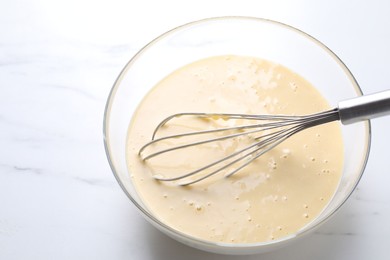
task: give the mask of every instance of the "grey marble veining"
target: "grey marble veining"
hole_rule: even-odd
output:
[[[365,93],[375,92],[389,87],[387,73],[390,39],[386,29],[390,27],[389,6],[388,1],[373,1],[369,3],[343,3],[339,1],[249,1],[245,4],[204,0],[185,2],[174,0],[156,2],[148,0],[139,2],[125,1],[77,1],[19,0],[0,3],[0,259],[240,259],[387,259],[390,228],[390,180],[388,155],[390,122],[388,117],[374,121],[371,153],[368,165],[358,188],[337,214],[315,231],[290,246],[268,254],[240,257],[215,255],[187,247],[165,236],[145,221],[120,188],[111,172],[104,152],[102,126],[106,98],[121,69],[141,47],[166,30],[189,21],[210,16],[235,15],[261,16],[286,22],[305,30],[324,42],[344,60],[360,83]]]

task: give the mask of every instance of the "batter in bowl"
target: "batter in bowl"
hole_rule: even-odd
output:
[[[170,174],[189,172],[205,161],[223,157],[237,146],[246,144],[247,140],[237,140],[204,148],[193,148],[189,151],[183,151],[145,163],[138,156],[139,149],[149,141],[156,126],[167,116],[180,112],[200,112],[264,114],[303,115],[324,111],[330,108],[327,102],[312,85],[300,76],[283,66],[259,58],[236,56],[217,56],[194,62],[179,69],[169,75],[156,85],[140,104],[134,115],[129,127],[127,142],[127,161],[133,184],[146,207],[156,218],[180,232],[203,240],[231,243],[244,243],[265,242],[295,233],[316,218],[326,206],[332,197],[340,181],[343,164],[343,145],[340,126],[335,122],[306,130],[297,134],[259,158],[241,171],[229,178],[218,176],[189,186],[183,187],[174,182],[160,182],[153,179],[153,174],[163,172]],[[163,129],[168,133],[196,124],[184,121],[175,127]],[[230,124],[222,119],[217,119],[210,122],[197,122],[201,124]]]

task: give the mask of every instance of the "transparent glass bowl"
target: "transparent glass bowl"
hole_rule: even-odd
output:
[[[312,83],[317,88],[333,107],[337,107],[338,101],[362,95],[362,92],[352,74],[339,58],[323,44],[307,34],[290,26],[277,22],[258,18],[240,17],[222,17],[207,19],[190,23],[176,28],[163,34],[151,42],[138,52],[128,63],[118,77],[109,95],[104,116],[104,142],[109,163],[116,178],[123,190],[149,222],[168,235],[177,240],[193,247],[212,252],[227,254],[249,254],[265,252],[287,244],[310,232],[332,216],[349,197],[360,180],[368,158],[370,143],[370,125],[369,121],[341,127],[345,145],[345,162],[342,178],[338,188],[333,198],[318,218],[294,234],[281,239],[267,242],[246,244],[235,244],[219,243],[197,239],[186,234],[181,233],[164,224],[151,214],[142,202],[132,184],[126,163],[126,154],[125,147],[128,128],[134,111],[145,95],[158,82],[168,74],[180,67],[197,60],[212,56],[229,54],[259,57],[284,65],[296,72]]]

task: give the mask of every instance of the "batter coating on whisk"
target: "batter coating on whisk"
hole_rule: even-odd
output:
[[[180,111],[226,113],[303,115],[328,110],[329,106],[317,90],[301,77],[282,66],[257,58],[233,56],[213,57],[190,64],[174,72],[158,83],[139,106],[129,128],[127,158],[134,185],[146,206],[158,219],[177,230],[202,239],[232,243],[245,243],[260,242],[279,238],[293,233],[315,219],[330,200],[340,180],[343,162],[343,148],[340,128],[337,122],[310,129],[299,133],[262,156],[230,178],[223,178],[217,175],[191,186],[181,187],[176,182],[168,183],[154,180],[153,175],[158,174],[175,175],[193,170],[208,161],[223,157],[238,147],[247,145],[252,140],[240,138],[203,147],[195,147],[191,150],[149,160],[145,164],[138,156],[138,150],[149,141],[157,124],[166,117]],[[219,124],[227,126],[232,123],[219,118],[212,120],[188,121],[184,118],[178,123],[163,128],[168,133],[185,130],[190,126],[197,128],[197,124],[204,126]]]

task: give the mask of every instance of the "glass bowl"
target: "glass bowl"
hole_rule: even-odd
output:
[[[123,190],[134,204],[149,222],[171,237],[187,245],[207,251],[225,254],[251,254],[265,252],[288,244],[309,233],[331,217],[349,197],[360,180],[368,158],[370,143],[370,125],[369,121],[341,127],[345,148],[344,155],[345,159],[343,172],[341,180],[332,200],[317,218],[297,232],[293,234],[274,241],[246,244],[234,244],[211,242],[195,238],[177,231],[159,221],[155,216],[151,214],[142,202],[132,184],[126,161],[126,154],[125,147],[128,128],[133,114],[139,103],[154,85],[171,72],[182,66],[206,57],[228,54],[259,57],[285,66],[298,73],[315,86],[333,107],[337,107],[338,101],[362,95],[362,92],[352,74],[339,58],[323,44],[309,35],[297,29],[282,23],[264,19],[244,17],[220,17],[201,20],[180,26],[163,34],[148,44],[135,55],[124,68],[118,77],[108,97],[104,118],[104,142],[109,163],[116,178]]]

